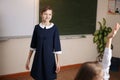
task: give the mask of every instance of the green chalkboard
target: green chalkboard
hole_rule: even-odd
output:
[[[56,24],[58,27],[59,31],[61,35],[69,35],[84,34],[93,34],[96,28],[96,21],[97,5],[97,0],[40,0],[40,4],[39,9],[40,9],[47,5],[50,5],[53,9],[54,10],[52,22]]]

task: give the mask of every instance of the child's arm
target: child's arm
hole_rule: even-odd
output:
[[[115,27],[113,27],[112,32],[108,34],[107,39],[106,47],[104,53],[102,63],[104,75],[104,80],[108,80],[109,78],[109,68],[111,64],[112,53],[111,46],[112,40],[116,34],[120,27],[120,25],[117,23]]]
[[[29,66],[31,57],[33,53],[33,50],[30,50],[26,63],[26,70],[29,70]]]
[[[55,54],[56,60],[56,71],[54,72],[58,73],[60,70],[60,66],[58,56],[60,54]]]
[[[120,25],[117,23],[115,27],[113,27],[112,32],[108,34],[107,39],[106,47],[104,53],[102,63],[106,65],[107,64],[110,62],[111,58],[111,52],[112,54],[111,47],[112,39],[113,39],[120,27]],[[106,67],[108,67],[107,65]],[[110,57],[109,58],[109,56],[110,56]]]

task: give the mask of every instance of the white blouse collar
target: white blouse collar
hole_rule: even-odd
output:
[[[44,24],[40,23],[39,26],[44,29],[46,27],[46,29],[49,29],[53,27],[54,23],[52,23],[48,26],[42,25]]]

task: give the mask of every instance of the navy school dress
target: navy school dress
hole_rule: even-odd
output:
[[[56,79],[56,71],[55,73],[56,67],[55,56],[53,52],[56,51],[61,51],[61,47],[60,42],[58,30],[56,26],[57,25],[52,25],[54,26],[48,29],[43,29],[39,24],[35,26],[31,42],[31,48],[35,48],[36,49],[33,62],[31,72],[31,76],[36,80],[52,80]]]

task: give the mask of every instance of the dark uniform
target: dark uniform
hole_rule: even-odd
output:
[[[36,80],[52,80],[56,79],[56,73],[55,71],[56,69],[55,54],[52,52],[57,51],[61,51],[61,47],[60,42],[58,30],[56,26],[57,25],[52,25],[54,26],[48,29],[43,29],[39,24],[35,26],[32,38],[31,44],[31,48],[35,48],[36,50],[34,58],[32,67],[31,72],[31,76]]]

